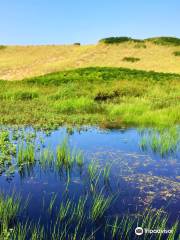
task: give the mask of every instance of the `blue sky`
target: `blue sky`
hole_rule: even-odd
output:
[[[102,38],[112,36],[129,36],[139,38],[145,38],[155,36],[163,36],[168,35],[180,37],[180,0],[2,0],[0,7],[0,44],[68,44],[76,42],[80,42],[84,44],[95,43]]]

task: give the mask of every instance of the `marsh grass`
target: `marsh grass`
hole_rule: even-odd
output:
[[[102,218],[107,210],[110,206],[112,203],[113,197],[107,197],[103,196],[101,193],[97,195],[94,195],[92,205],[91,213],[91,217],[95,222],[98,219]]]
[[[77,98],[65,100],[59,101],[61,102],[56,102],[54,106],[58,113],[72,114],[83,113],[94,113],[98,112],[102,110],[101,106],[96,103],[91,99],[86,98],[84,97],[80,97],[82,98]]]
[[[23,217],[25,207],[22,207],[20,199],[14,195],[5,197],[4,195],[0,195],[0,238],[9,240],[14,239],[33,239],[37,240],[50,239],[73,239],[71,240],[80,239],[96,239],[100,233],[101,238],[114,240],[119,239],[125,239],[129,240],[134,239],[134,228],[138,225],[144,228],[156,229],[167,229],[169,226],[167,214],[160,210],[148,209],[138,215],[133,215],[123,216],[114,214],[112,215],[111,211],[114,205],[118,200],[118,192],[107,191],[106,181],[111,178],[111,165],[108,164],[103,167],[96,160],[86,163],[84,159],[82,151],[72,150],[69,145],[67,137],[65,140],[57,147],[55,154],[49,147],[40,149],[36,155],[37,161],[42,168],[55,166],[54,170],[59,170],[57,166],[66,171],[70,175],[74,168],[81,166],[84,178],[81,183],[86,188],[77,196],[71,195],[69,189],[71,177],[65,185],[64,192],[56,193],[52,195],[47,204],[43,201],[42,206],[43,212],[40,213],[39,220],[31,221],[31,219],[23,222],[18,218],[20,210]],[[173,229],[173,233],[167,237],[170,240],[175,240],[178,235],[178,222],[174,222],[170,227]],[[20,146],[24,147],[25,155],[30,155],[29,157],[21,158],[25,163],[31,159],[31,151],[27,151],[28,145],[22,146],[20,141]],[[32,144],[32,136],[28,135],[29,136],[22,139],[31,138],[28,144]],[[161,240],[162,234],[157,236],[157,240]],[[93,192],[91,186],[93,184]],[[5,138],[8,139],[8,134]]]
[[[2,93],[0,96],[0,100],[5,100],[16,101],[20,100],[21,101],[34,100],[32,99],[38,98],[39,94],[36,92],[30,91],[26,91],[20,90],[22,91],[18,91],[12,92]]]
[[[161,154],[162,156],[166,156],[167,154],[174,153],[179,149],[180,139],[180,134],[179,127],[170,127],[172,128],[164,129],[157,129],[146,131],[142,131],[141,139],[140,140],[140,146],[143,150],[147,150],[150,148],[153,152]]]
[[[18,214],[20,210],[20,204],[21,200],[20,197],[15,196],[15,194],[12,194],[12,196],[5,196],[5,195],[1,193],[0,196],[0,222],[1,228],[4,225],[8,225],[14,221]]]
[[[0,97],[3,101],[0,101],[0,123],[3,124],[11,123],[16,124],[29,124],[49,128],[65,124],[98,124],[102,125],[106,123],[116,122],[117,126],[124,124],[126,125],[153,126],[161,125],[168,126],[178,124],[180,117],[179,113],[180,75],[174,74],[169,74],[132,70],[120,68],[87,68],[60,72],[30,79],[19,82],[2,82],[3,87],[0,90]]]
[[[17,157],[17,161],[19,165],[20,166],[24,164],[33,164],[35,161],[35,151],[36,153],[35,145],[32,143],[30,143],[26,142],[28,143],[24,146],[23,142],[22,144],[21,142],[18,146]]]

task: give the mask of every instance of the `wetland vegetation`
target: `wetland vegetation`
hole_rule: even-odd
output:
[[[166,37],[141,40],[121,37],[103,39],[96,47],[75,45],[69,47],[72,53],[78,51],[78,61],[84,62],[83,54],[90,57],[86,63],[81,63],[74,68],[73,63],[68,63],[73,69],[53,72],[33,69],[31,74],[20,74],[19,70],[12,76],[10,72],[0,71],[1,76],[10,76],[10,79],[27,77],[21,81],[0,81],[0,226],[0,239],[12,240],[39,239],[86,240],[90,239],[125,240],[139,239],[135,234],[135,228],[140,226],[144,229],[153,229],[161,231],[156,235],[152,234],[144,234],[142,239],[162,240],[180,240],[179,224],[180,180],[180,78],[179,69],[173,73],[163,73],[159,67],[159,72],[145,71],[155,68],[147,67],[140,67],[150,50],[155,53],[167,49],[172,62],[176,60],[178,66],[179,39]],[[66,47],[48,46],[49,51],[58,58],[59,50],[66,54]],[[111,60],[117,63],[117,58],[121,65],[105,63],[102,56],[107,56],[107,52],[113,55]],[[13,47],[0,46],[2,56],[11,53]],[[30,51],[33,47],[19,49],[20,57],[25,50]],[[45,46],[38,49],[44,54]],[[94,54],[101,57],[94,60]],[[116,54],[120,49],[123,54]],[[77,60],[74,56],[72,62]],[[126,51],[127,47],[132,51]],[[162,232],[168,229],[168,233]]]
[[[165,127],[179,124],[180,116],[180,83],[180,75],[176,74],[170,74],[132,70],[121,68],[87,68],[54,73],[43,76],[27,79],[20,82],[15,81],[11,82],[5,81],[0,81],[0,118],[1,124],[8,124],[59,125],[66,123],[75,124],[88,124],[113,125],[117,127],[122,125],[153,126]]]
[[[136,202],[133,210],[127,207],[128,203],[123,203],[127,193],[123,193],[127,187],[123,182],[127,177],[127,173],[118,176],[117,166],[125,170],[120,160],[122,155],[117,155],[119,160],[114,162],[115,156],[108,157],[109,161],[103,161],[94,156],[88,157],[81,151],[71,143],[70,138],[75,134],[66,129],[64,137],[61,131],[61,143],[55,142],[52,146],[50,140],[48,145],[49,135],[53,141],[54,136],[46,132],[28,128],[11,128],[3,127],[1,130],[0,152],[1,182],[2,190],[0,198],[0,235],[2,239],[66,239],[120,239],[138,239],[133,232],[137,225],[150,229],[158,229],[162,231],[156,239],[164,239],[173,240],[178,239],[179,230],[179,225],[178,218],[172,221],[165,208],[156,209],[149,203],[144,205],[143,207]],[[41,198],[35,195],[36,187],[39,188]],[[143,239],[154,239],[150,234],[146,234]],[[6,189],[6,185],[2,179],[9,182],[9,189]],[[132,169],[129,164],[129,176],[133,175]],[[168,229],[171,234],[163,233],[163,229]],[[15,189],[21,192],[22,196],[15,194]],[[26,188],[32,184],[32,193]],[[39,208],[34,210],[34,200]],[[126,209],[120,207],[122,203],[126,205]],[[77,130],[85,133],[88,129]],[[19,185],[17,180],[20,176],[21,184]],[[137,157],[135,154],[133,162],[136,162]],[[132,191],[133,197],[137,196]],[[45,188],[41,188],[45,183]],[[141,197],[138,193],[137,197]]]

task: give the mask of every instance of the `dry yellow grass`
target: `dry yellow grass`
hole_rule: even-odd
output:
[[[158,71],[159,72],[167,72],[180,73],[180,58],[173,55],[173,51],[179,51],[180,47],[164,46],[156,45],[152,43],[146,43],[146,48],[137,48],[135,43],[128,42],[130,43],[124,43],[117,45],[108,45],[102,44],[82,46],[31,46],[9,46],[6,48],[0,50],[0,79],[9,80],[19,80],[25,78],[44,74],[56,71],[67,69],[84,67],[95,66],[100,66],[123,67],[138,69]],[[122,61],[123,57],[133,57],[140,58],[140,61],[134,63]]]

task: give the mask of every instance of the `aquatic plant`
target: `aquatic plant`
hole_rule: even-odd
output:
[[[65,203],[63,201],[61,204],[59,210],[59,217],[60,221],[62,221],[69,216],[70,216],[70,212],[72,211],[73,207],[73,202],[70,201],[72,200],[67,199]]]
[[[51,198],[51,199],[48,210],[49,214],[51,214],[56,200],[57,199],[57,195],[55,193]]]
[[[103,217],[104,213],[105,213],[111,204],[113,199],[113,197],[107,197],[103,196],[100,192],[100,194],[96,194],[93,198],[92,206],[90,216],[91,214],[91,218],[96,221],[98,219],[102,217]]]
[[[62,166],[66,168],[66,169],[71,168],[74,162],[75,158],[73,154],[72,154],[67,142],[66,138],[62,143],[62,144],[57,147],[56,152],[56,163],[57,167],[61,168]]]
[[[5,224],[8,225],[16,218],[18,213],[20,210],[20,203],[21,199],[13,194],[11,195],[13,196],[5,196],[2,192],[0,195],[0,224],[1,226]]]
[[[76,162],[79,167],[82,167],[84,162],[83,155],[83,154],[80,150],[76,155]]]
[[[103,172],[102,173],[105,181],[106,183],[109,179],[111,169],[112,165],[108,163],[107,163],[103,169]]]
[[[179,127],[170,127],[172,128],[164,129],[151,129],[142,133],[140,141],[140,146],[143,150],[147,150],[149,147],[153,152],[157,153],[159,153],[163,156],[166,155],[170,153],[175,153],[179,146],[180,140],[180,132]]]
[[[28,164],[34,163],[35,161],[35,145],[31,143],[26,142],[28,143],[25,145],[22,143],[21,142],[18,146],[17,155],[17,161],[19,165]]]
[[[99,167],[99,165],[97,161],[91,161],[88,166],[88,171],[91,181],[95,181],[93,180],[97,179]]]

